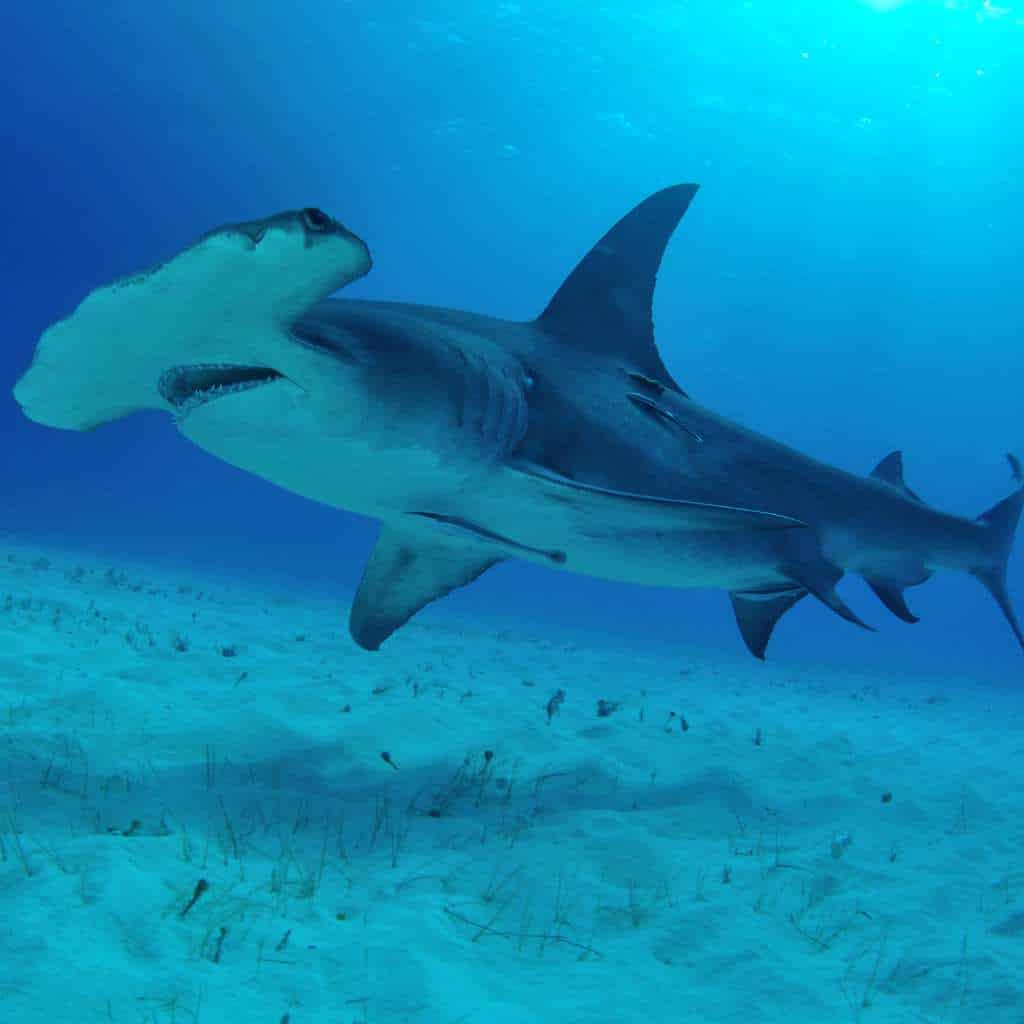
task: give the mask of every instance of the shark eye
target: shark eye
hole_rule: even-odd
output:
[[[312,207],[310,208],[305,208],[302,212],[304,222],[309,229],[313,231],[324,231],[330,226],[331,220],[329,216],[321,210],[317,208]]]

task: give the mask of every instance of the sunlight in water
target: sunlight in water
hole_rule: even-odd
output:
[[[880,12],[889,12],[909,5],[924,6],[939,6],[949,10],[973,12],[977,20],[996,19],[1004,17],[1012,13],[1012,9],[1008,4],[995,2],[991,0],[859,0],[863,5]]]

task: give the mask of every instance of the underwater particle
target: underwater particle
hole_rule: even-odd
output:
[[[227,658],[232,658],[237,656],[238,652],[237,646],[233,644],[223,645],[218,649],[222,657]]]
[[[546,704],[546,709],[547,721],[549,726],[554,715],[558,713],[565,698],[565,691],[559,687]]]
[[[754,746],[763,746],[763,731],[759,726],[755,731],[753,739]]]
[[[345,704],[341,709],[341,713],[350,713],[352,709],[350,704]]]
[[[386,763],[390,765],[394,770],[398,770],[398,766],[393,759],[390,753],[385,751],[380,754],[381,759]]]
[[[127,828],[123,829],[113,826],[107,827],[107,833],[111,835],[116,835],[126,837],[138,835],[141,827],[141,822],[137,819],[133,819]]]
[[[881,801],[884,805],[892,802],[893,796],[891,792],[887,791],[881,795]]]
[[[836,860],[840,859],[846,850],[852,843],[852,837],[847,833],[839,833],[833,837],[830,846],[831,857]]]
[[[210,887],[204,878],[200,878],[197,882],[192,895],[190,899],[180,913],[179,917],[184,918],[194,906],[202,895]]]
[[[213,963],[220,963],[223,944],[228,931],[226,926],[221,925],[215,943],[215,947],[210,958]]]
[[[681,712],[669,711],[667,719],[663,727],[663,731],[668,734],[672,729],[672,723],[677,719],[680,724],[680,731],[684,733],[689,730],[689,724],[687,719]],[[757,742],[755,736],[755,743]]]
[[[1004,919],[991,927],[990,932],[995,935],[1004,936],[1018,937],[1024,933],[1024,911],[1019,910],[1010,914]]]

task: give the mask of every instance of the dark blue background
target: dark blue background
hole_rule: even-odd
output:
[[[1020,403],[1024,146],[1024,27],[1020,16],[972,2],[644,2],[316,2],[301,3],[31,3],[8,8],[0,40],[3,170],[0,529],[15,537],[292,579],[307,588],[348,595],[374,536],[372,524],[303,501],[213,460],[178,437],[167,418],[147,414],[83,435],[46,430],[24,420],[8,393],[42,330],[98,284],[171,254],[215,224],[315,203],[368,239],[377,265],[350,294],[453,305],[508,316],[533,316],[588,246],[636,201],[665,184],[696,179],[704,187],[671,246],[659,279],[655,316],[664,359],[681,384],[709,406],[850,470],[866,473],[892,447],[904,448],[910,485],[940,507],[974,516],[1009,491],[1005,450],[1024,451]],[[884,631],[868,637],[806,601],[779,629],[772,651],[776,663],[813,658],[1020,678],[1024,662],[996,608],[973,580],[943,575],[910,596],[925,622],[911,629],[891,619],[858,580],[843,584],[853,604]],[[630,589],[524,566],[505,566],[450,602],[506,616],[508,622],[612,630],[625,642],[672,644],[685,660],[696,638],[739,649],[725,595]],[[1023,606],[1019,551],[1010,580]]]

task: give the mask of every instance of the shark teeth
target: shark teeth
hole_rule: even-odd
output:
[[[282,378],[282,374],[268,367],[243,366],[230,364],[198,364],[171,368],[162,374],[158,383],[158,390],[180,416],[195,408],[217,398],[253,389]]]

